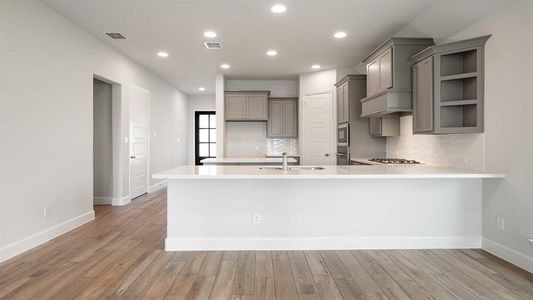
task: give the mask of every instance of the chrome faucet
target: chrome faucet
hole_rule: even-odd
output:
[[[287,154],[288,153],[284,152],[282,154],[282,169],[284,170],[288,170],[288,159]]]

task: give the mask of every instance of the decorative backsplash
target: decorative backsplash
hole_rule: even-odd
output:
[[[283,152],[287,152],[288,155],[297,155],[298,153],[298,140],[296,139],[267,139],[267,155],[279,155]]]
[[[460,134],[438,135],[413,135],[412,130],[412,116],[404,116],[400,118],[401,137],[387,137],[387,156],[418,160],[425,163],[443,165],[452,167],[482,170],[484,169],[484,134]]]

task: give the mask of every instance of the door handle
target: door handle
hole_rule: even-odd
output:
[[[329,157],[330,155],[331,154],[327,153],[326,152],[325,157]]]
[[[133,155],[129,157],[132,159],[135,159],[137,157]]]

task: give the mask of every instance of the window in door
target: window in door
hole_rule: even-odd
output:
[[[195,113],[195,165],[201,165],[201,160],[208,158],[216,158],[216,115],[214,111],[200,111]]]

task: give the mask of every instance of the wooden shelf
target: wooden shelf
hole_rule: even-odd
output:
[[[470,105],[474,105],[478,103],[478,100],[476,99],[469,99],[467,100],[452,100],[444,101],[439,104],[442,106],[453,106]]]
[[[471,72],[467,73],[464,73],[452,75],[445,76],[441,76],[441,81],[446,81],[463,79],[477,77],[477,72]]]

